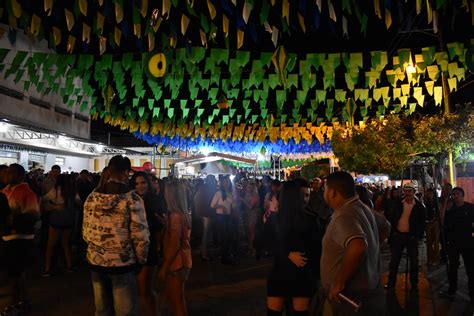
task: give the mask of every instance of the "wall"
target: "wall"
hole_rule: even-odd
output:
[[[24,81],[28,79],[27,70],[21,79],[16,83],[14,81],[16,75],[12,75],[5,79],[3,74],[9,69],[12,61],[17,53],[12,50],[7,56],[3,62],[5,65],[3,72],[0,76],[0,86],[21,93],[23,96],[21,100],[4,94],[0,94],[0,118],[6,118],[18,123],[55,131],[72,136],[80,137],[86,139],[90,139],[90,132],[89,107],[81,112],[79,103],[71,107],[64,104],[60,95],[51,93],[45,96],[38,93],[34,85],[30,85],[28,90],[24,90]],[[16,40],[13,46],[9,40],[7,34],[0,38],[0,48],[4,48],[11,49],[17,51],[40,52],[55,53],[49,49],[46,40],[41,41],[33,40],[18,30]],[[45,103],[42,107],[31,103],[31,98],[39,99]],[[74,82],[76,88],[80,88],[82,85],[81,79],[76,78]],[[1,29],[8,30],[8,26],[0,24]],[[68,114],[59,113],[61,109],[69,111]],[[66,79],[60,78],[57,83],[64,83]],[[85,100],[89,101],[89,97],[85,97]],[[79,115],[81,119],[75,117]]]
[[[456,181],[457,185],[458,186],[462,188],[465,192],[465,201],[467,202],[474,203],[474,177],[458,177]]]

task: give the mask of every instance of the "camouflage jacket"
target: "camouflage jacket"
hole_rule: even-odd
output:
[[[84,208],[83,236],[88,245],[87,250],[87,261],[92,265],[107,268],[125,267],[137,264],[142,264],[146,262],[149,244],[149,231],[147,223],[145,210],[143,200],[135,193],[131,191],[123,194],[107,194],[96,192],[92,192],[85,201]]]

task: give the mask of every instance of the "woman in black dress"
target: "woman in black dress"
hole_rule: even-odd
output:
[[[319,273],[320,236],[315,222],[304,210],[304,197],[299,185],[294,180],[283,184],[280,194],[278,212],[271,214],[265,226],[265,234],[266,246],[274,257],[273,265],[267,280],[267,315],[281,315],[286,298],[291,298],[293,305],[293,315],[308,315],[309,302],[313,292],[314,279]]]
[[[157,296],[154,290],[153,280],[159,261],[159,254],[161,247],[162,234],[164,226],[164,219],[163,215],[164,210],[160,208],[159,197],[153,192],[151,183],[147,174],[143,172],[135,172],[130,181],[131,186],[139,196],[143,199],[145,207],[147,220],[150,233],[150,241],[147,262],[141,267],[137,277],[137,281],[140,303],[140,315],[157,315]]]

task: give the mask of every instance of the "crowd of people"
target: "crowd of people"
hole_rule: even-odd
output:
[[[259,180],[240,175],[233,177],[223,175],[190,180],[169,178],[161,179],[143,172],[132,173],[129,158],[115,155],[100,175],[83,170],[80,174],[62,174],[59,166],[53,166],[45,177],[36,172],[27,173],[21,165],[0,166],[0,226],[7,273],[14,294],[12,303],[2,315],[29,308],[31,303],[26,290],[25,268],[39,249],[44,259],[42,277],[51,277],[60,270],[55,251],[59,244],[64,257],[63,271],[70,274],[85,259],[90,269],[97,315],[158,315],[156,281],[163,282],[169,307],[173,315],[187,315],[185,285],[192,268],[191,248],[199,249],[200,259],[235,266],[242,257],[256,258],[271,257],[272,266],[267,277],[267,315],[281,315],[285,310],[293,315],[353,315],[384,315],[386,311],[384,288],[388,290],[395,288],[402,253],[406,248],[410,266],[410,284],[412,293],[417,294],[419,264],[418,245],[426,234],[428,266],[449,262],[449,288],[442,295],[451,298],[456,294],[459,257],[463,256],[472,304],[474,297],[474,206],[464,201],[464,190],[445,184],[439,198],[435,189],[427,189],[421,194],[413,183],[407,183],[401,188],[385,188],[356,185],[352,176],[345,172],[335,172],[322,179],[293,178],[283,182],[265,176]],[[391,251],[388,284],[381,284],[380,249],[388,239]]]

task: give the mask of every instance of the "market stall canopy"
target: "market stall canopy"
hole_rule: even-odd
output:
[[[175,165],[183,164],[188,165],[205,163],[218,161],[223,160],[230,161],[247,164],[251,166],[256,164],[258,162],[252,159],[236,156],[216,152],[212,152],[206,155],[197,155],[192,157],[184,158],[176,160]]]

